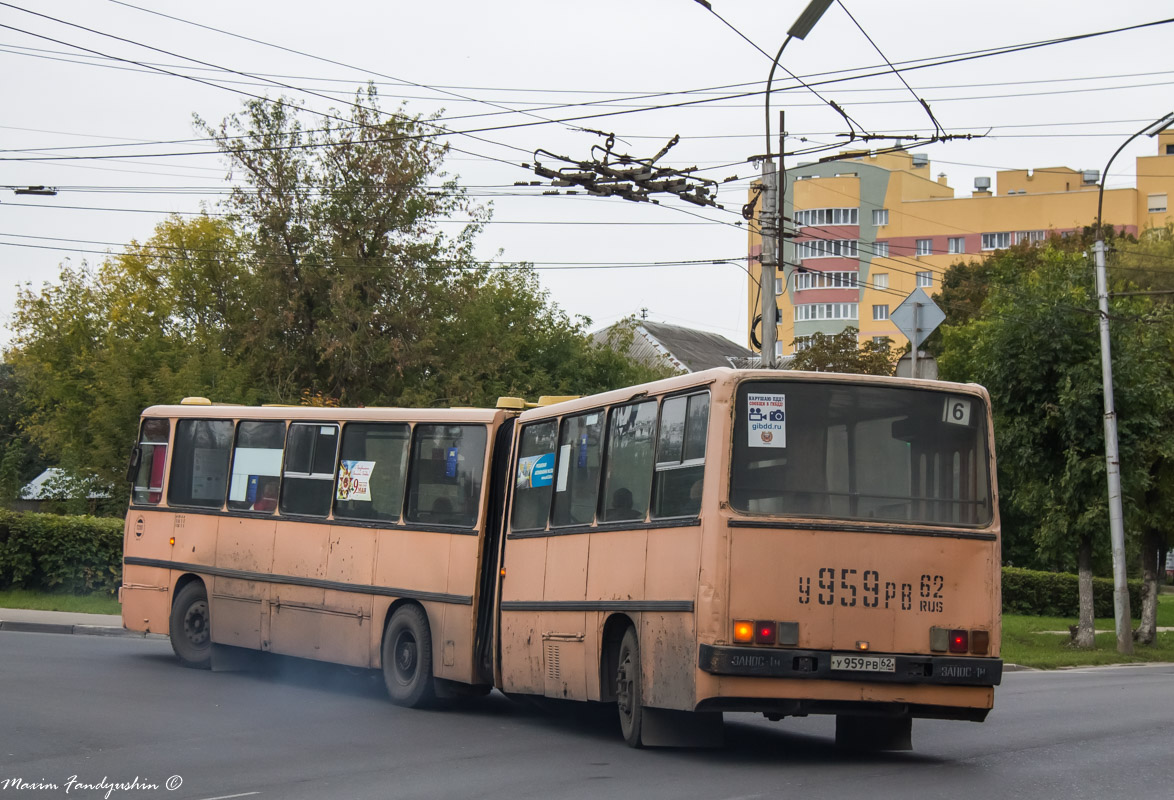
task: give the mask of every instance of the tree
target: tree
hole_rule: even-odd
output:
[[[882,345],[870,340],[861,344],[858,340],[858,330],[852,326],[836,334],[817,333],[811,337],[806,347],[797,351],[790,365],[790,369],[857,374],[892,375],[895,364],[895,356],[888,338]],[[798,339],[791,346],[796,346]]]
[[[979,382],[991,392],[999,460],[999,479],[1004,500],[1033,533],[1038,558],[1053,568],[1070,568],[1074,561],[1080,574],[1081,612],[1076,644],[1092,647],[1092,577],[1094,562],[1105,559],[1108,539],[1099,344],[1090,266],[1083,255],[1048,246],[1036,249],[1022,269],[997,269],[978,313],[962,324],[945,325],[939,366],[943,379]],[[1157,489],[1155,469],[1174,444],[1174,379],[1169,358],[1174,322],[1145,297],[1121,297],[1113,300],[1113,351],[1123,492],[1127,527],[1134,530],[1145,520],[1147,493]],[[1016,253],[1004,254],[1002,267],[1015,266]]]
[[[660,374],[630,362],[620,349],[594,346],[583,318],[572,318],[549,301],[530,264],[488,265],[473,258],[476,222],[452,238],[439,233],[438,220],[457,212],[477,220],[486,218],[439,169],[444,152],[422,119],[380,112],[371,88],[350,107],[350,122],[305,131],[292,104],[251,101],[212,132],[244,184],[233,189],[229,218],[167,219],[146,243],[133,242],[98,268],[63,266],[58,284],[21,291],[12,323],[16,336],[8,356],[28,403],[21,425],[36,445],[75,478],[95,474],[127,497],[122,475],[142,407],[195,394],[229,402],[310,402],[332,405],[491,405],[499,395],[588,393],[648,380]]]

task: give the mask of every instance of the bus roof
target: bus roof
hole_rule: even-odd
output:
[[[498,422],[516,413],[505,410],[474,408],[451,409],[447,408],[428,409],[389,407],[342,408],[336,407],[220,405],[175,405],[153,405],[142,412],[142,417],[161,417],[215,419],[342,421],[367,421],[418,422],[443,424],[472,423],[490,424]]]
[[[932,380],[841,373],[762,369],[746,370],[719,367],[583,397],[552,405],[528,410],[521,415],[520,422],[559,415],[634,400],[646,395],[656,395],[716,384],[733,384],[748,380],[769,379],[802,382],[843,383],[929,389],[979,395],[986,401],[988,397],[985,388],[977,384],[965,384]]]

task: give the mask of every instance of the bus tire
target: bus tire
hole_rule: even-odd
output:
[[[414,708],[425,707],[433,703],[435,696],[435,687],[433,677],[432,643],[427,618],[422,608],[415,605],[404,605],[394,612],[384,635],[382,647],[382,669],[390,700],[397,705]]]
[[[621,641],[618,653],[616,676],[616,697],[621,729],[627,745],[636,748],[642,747],[642,725],[643,717],[641,669],[638,638],[634,627],[628,626]]]
[[[201,580],[194,580],[182,588],[174,599],[169,622],[170,640],[174,651],[181,664],[186,667],[196,669],[209,669],[211,661],[210,615],[206,588]]]

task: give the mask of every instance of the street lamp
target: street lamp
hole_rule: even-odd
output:
[[[1102,226],[1102,214],[1105,183],[1110,167],[1114,160],[1127,145],[1140,135],[1155,136],[1174,120],[1173,111],[1130,136],[1113,154],[1106,165],[1100,181],[1096,221],[1096,240],[1094,245],[1104,399],[1105,454],[1108,488],[1109,514],[1114,580],[1114,609],[1118,653],[1128,654],[1133,652],[1130,606],[1127,584],[1116,413],[1114,402],[1110,346],[1108,294],[1104,237]]]
[[[766,148],[762,166],[765,195],[760,230],[762,241],[760,283],[762,314],[761,360],[763,368],[772,368],[776,365],[775,354],[777,335],[777,305],[775,293],[775,276],[782,249],[779,233],[782,221],[783,195],[785,191],[783,159],[782,133],[780,129],[779,165],[776,182],[775,166],[771,157],[770,114],[770,99],[773,76],[779,65],[783,51],[793,38],[804,39],[831,4],[832,0],[811,0],[805,9],[792,25],[772,62],[765,93]]]

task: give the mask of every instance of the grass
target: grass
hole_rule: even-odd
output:
[[[101,614],[121,614],[121,606],[116,597],[105,594],[75,595],[51,593],[20,589],[0,589],[0,608],[26,609]]]
[[[1174,632],[1158,633],[1156,643],[1150,646],[1135,644],[1133,656],[1124,656],[1116,652],[1116,641],[1113,618],[1098,618],[1095,622],[1096,629],[1109,631],[1095,636],[1095,649],[1085,650],[1068,646],[1069,636],[1041,633],[1041,631],[1067,631],[1070,625],[1076,624],[1077,619],[1004,614],[1002,628],[1002,657],[1005,663],[1048,669],[1066,667],[1163,661],[1174,662]],[[1157,623],[1158,627],[1174,627],[1174,595],[1165,594],[1159,596]]]

